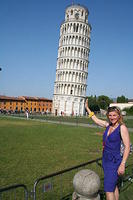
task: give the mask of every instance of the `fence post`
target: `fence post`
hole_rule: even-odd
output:
[[[100,188],[100,179],[99,177],[94,171],[86,169],[84,169],[75,174],[73,181],[74,191],[74,192],[72,196],[72,200],[100,200],[100,194],[99,196],[98,192]]]
[[[36,187],[38,183],[38,182],[37,180],[34,184],[33,193],[33,200],[36,200]]]

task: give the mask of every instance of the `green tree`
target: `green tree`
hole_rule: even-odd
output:
[[[122,96],[118,96],[117,99],[117,103],[127,103],[128,102],[128,98],[126,98],[123,94]]]
[[[124,111],[127,111],[125,112],[129,115],[133,115],[133,106],[129,108],[125,108]]]
[[[110,104],[111,103],[113,102],[108,96],[102,95],[98,97],[97,101],[100,108],[106,110],[104,109],[108,109],[107,108]]]
[[[89,108],[93,111],[100,111],[99,105],[98,104],[96,95],[93,97],[92,95],[86,98],[88,98],[88,104]]]

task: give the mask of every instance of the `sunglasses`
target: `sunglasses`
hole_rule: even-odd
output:
[[[108,108],[108,112],[114,111],[121,112],[119,108],[115,106],[110,107]]]

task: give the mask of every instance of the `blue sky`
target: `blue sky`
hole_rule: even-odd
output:
[[[32,96],[37,96],[49,98],[53,97],[54,84],[55,78],[57,56],[59,37],[60,26],[64,19],[66,7],[72,4],[72,0],[54,0],[50,1],[44,0],[0,0],[0,67],[2,67],[2,71],[0,71],[0,95],[17,96],[25,95]],[[89,11],[89,21],[92,27],[90,52],[88,72],[87,91],[86,95],[106,95],[110,97],[115,97],[123,95],[129,98],[133,98],[133,18],[133,0],[75,0],[74,3],[78,3],[87,7]]]

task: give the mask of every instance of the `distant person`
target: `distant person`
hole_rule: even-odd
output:
[[[117,186],[118,178],[119,176],[124,174],[125,172],[125,165],[129,155],[130,149],[130,140],[128,130],[124,123],[123,122],[122,116],[120,111],[118,107],[112,106],[114,107],[109,107],[107,111],[107,115],[108,121],[105,121],[100,119],[95,116],[94,112],[91,112],[91,111],[88,106],[88,100],[87,98],[85,105],[86,110],[89,115],[90,118],[97,124],[102,127],[106,128],[103,134],[103,147],[102,164],[104,172],[104,190],[106,193],[106,199],[109,200],[118,200],[119,198],[119,191]],[[125,148],[123,155],[122,157],[120,153],[121,140],[123,141]]]
[[[26,111],[26,117],[28,120],[29,117],[29,113],[27,109]]]

